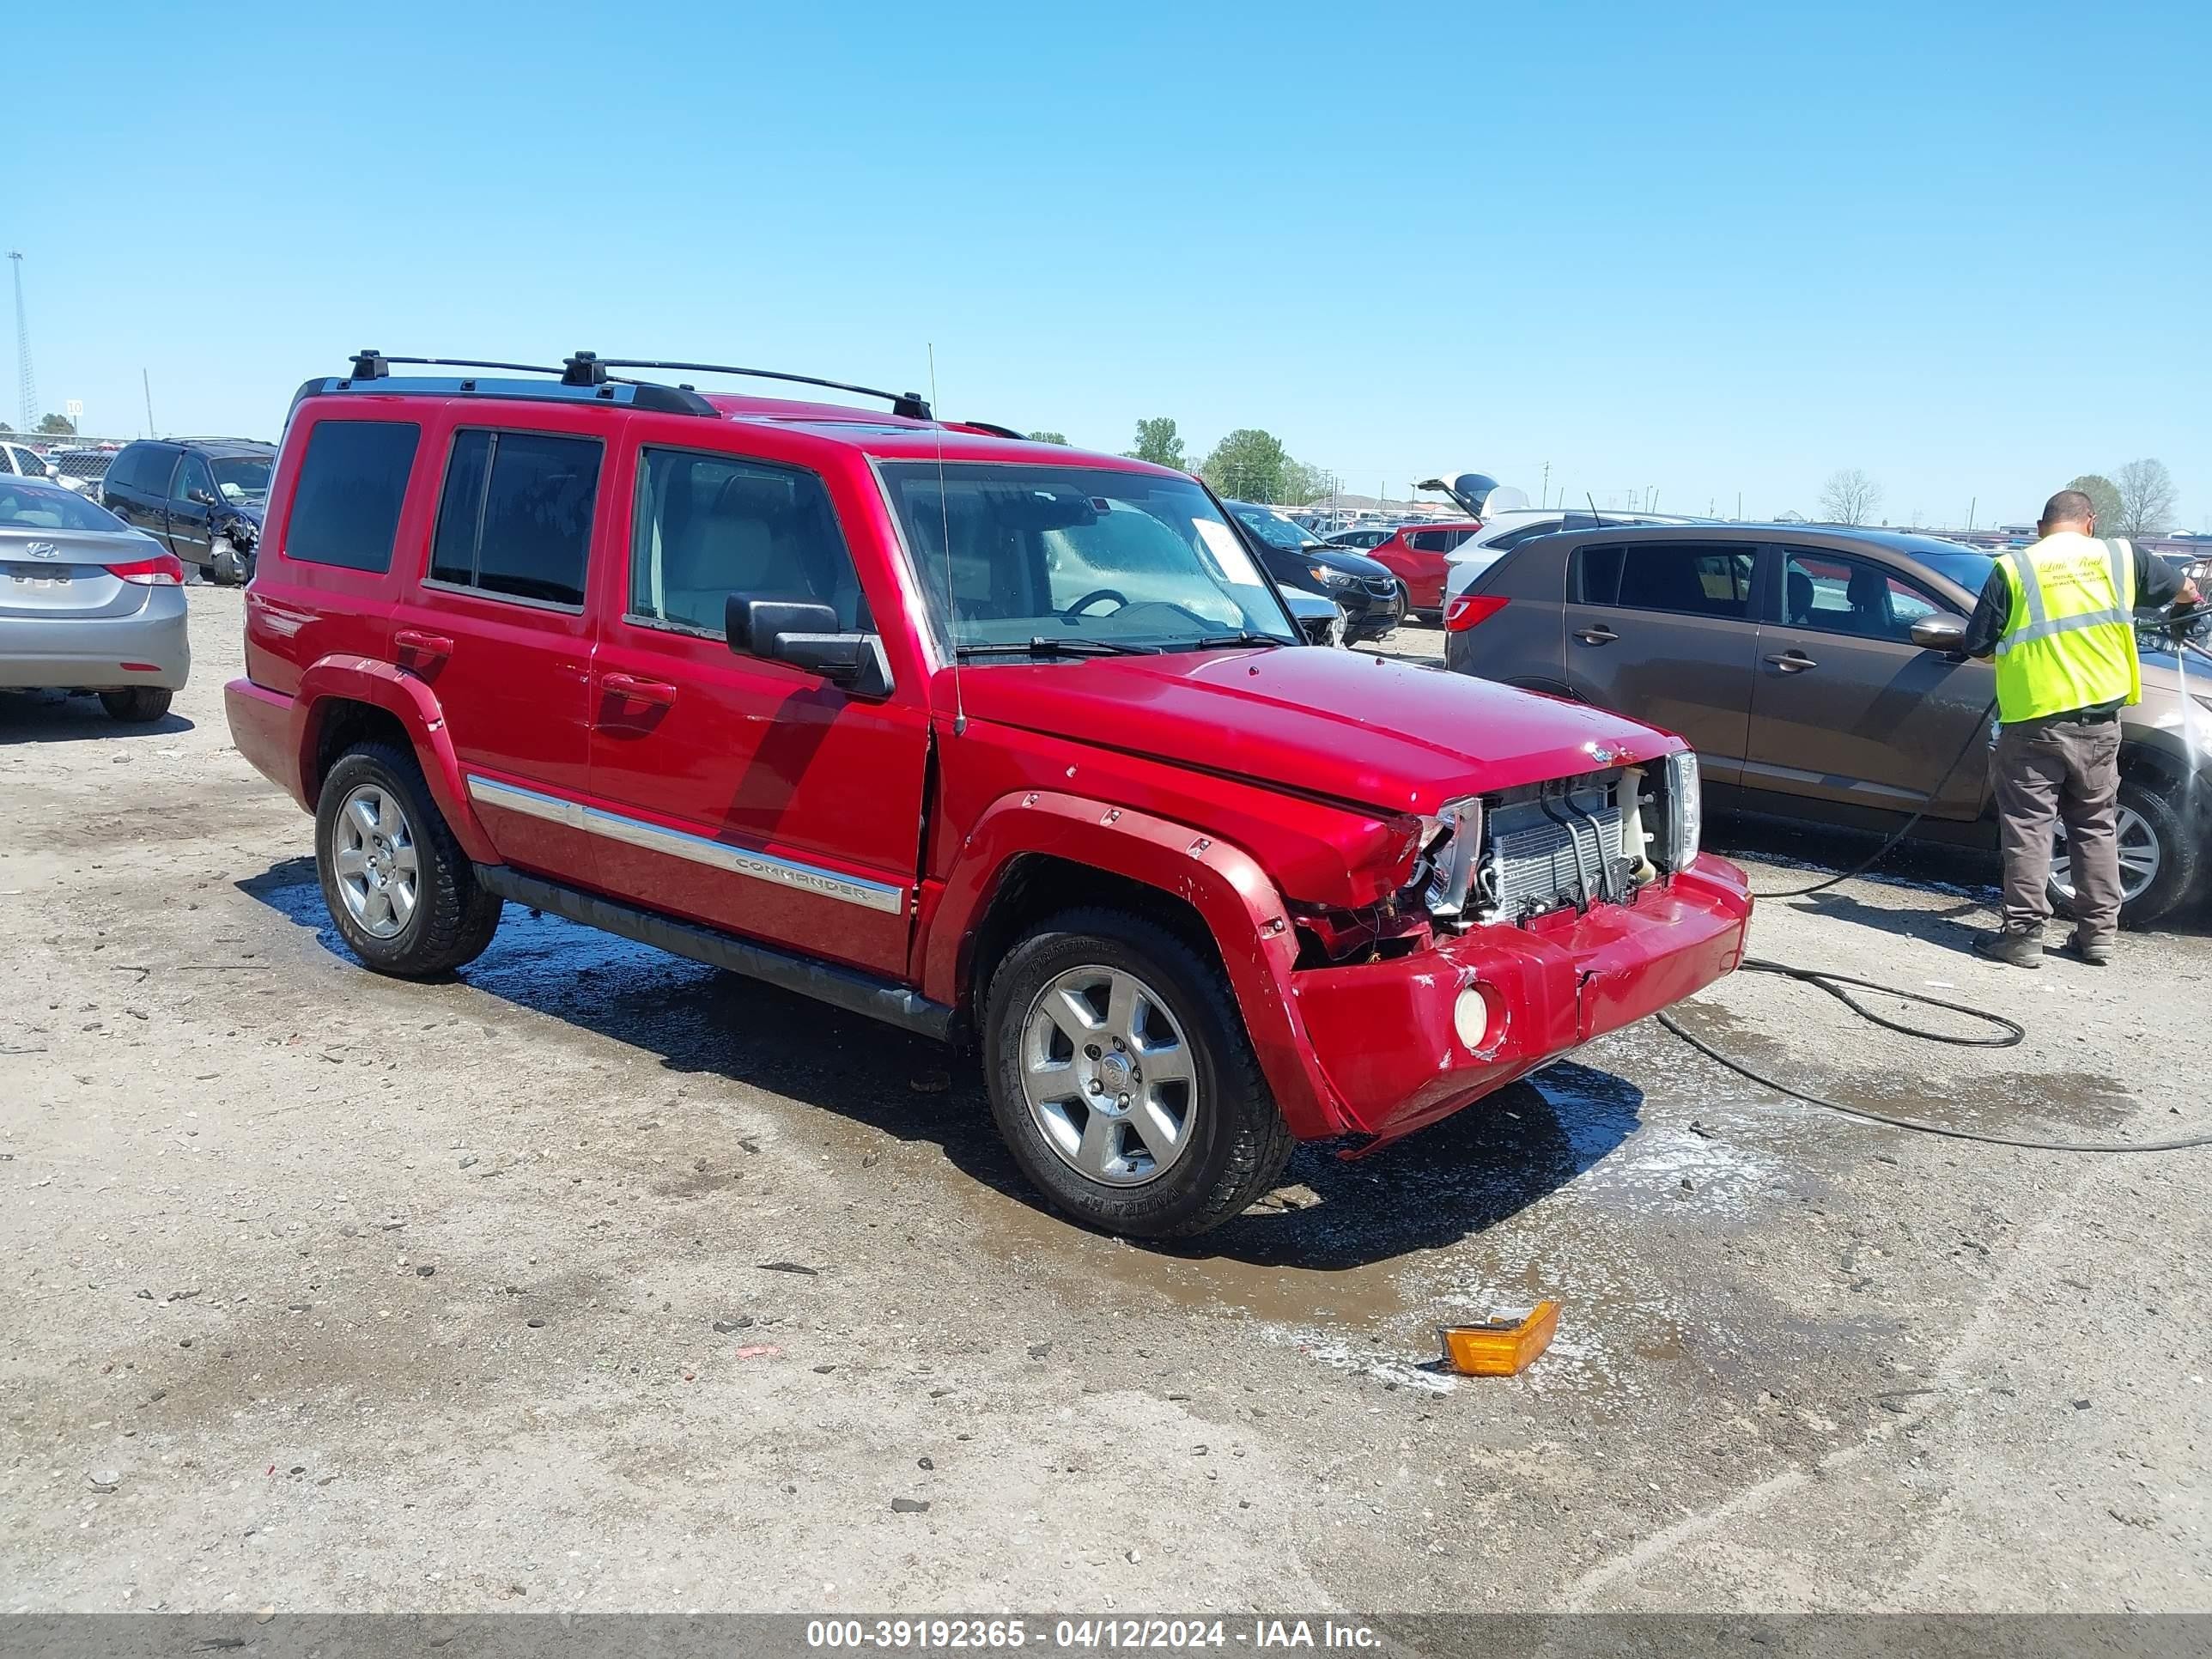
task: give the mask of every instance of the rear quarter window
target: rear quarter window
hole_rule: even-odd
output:
[[[399,516],[422,429],[412,422],[324,420],[313,428],[293,494],[283,551],[287,559],[380,574],[389,571]]]

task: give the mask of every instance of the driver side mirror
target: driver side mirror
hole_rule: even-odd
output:
[[[216,497],[203,489],[194,485],[187,489],[187,499],[195,504],[210,507],[216,505]]]
[[[824,678],[860,696],[880,698],[889,696],[894,684],[878,634],[840,631],[837,614],[831,606],[814,602],[764,599],[733,592],[726,599],[725,623],[726,641],[732,653],[785,663]]]
[[[1966,623],[1955,617],[1940,614],[1918,619],[1911,626],[1910,637],[1915,646],[1926,650],[1955,653],[1962,650]]]

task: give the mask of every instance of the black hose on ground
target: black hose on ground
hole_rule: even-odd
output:
[[[2025,1027],[2010,1018],[1972,1006],[1847,975],[1796,967],[1766,959],[1747,958],[1740,965],[1741,971],[1773,974],[1814,986],[1837,998],[1869,1022],[1903,1035],[1954,1046],[2002,1048],[2017,1045],[2025,1036]],[[2187,1138],[2153,1142],[2057,1142],[2002,1135],[1930,1122],[1838,1103],[1776,1079],[1725,1054],[1686,1029],[1670,1013],[1656,1015],[1660,1025],[1715,1063],[1788,1097],[1838,1114],[1898,1128],[2011,1148],[2065,1153],[2166,1152],[2212,1146],[2212,1132]],[[1884,1017],[1865,1006],[1844,988],[1852,987],[1967,1016],[1997,1029],[1996,1036],[1970,1036],[1935,1031]]]

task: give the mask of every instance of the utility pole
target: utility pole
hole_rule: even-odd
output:
[[[1741,522],[1742,519],[1742,500],[1741,492],[1738,491],[1736,497],[1736,507],[1734,522]]]
[[[21,275],[23,254],[16,250],[8,252],[13,275],[19,374],[19,432],[30,433],[38,421],[36,390],[30,348]]]
[[[142,387],[144,392],[146,413],[146,434],[149,439],[153,438],[155,434],[150,398],[150,384],[148,370],[142,367]]]
[[[1540,498],[1540,507],[1548,507],[1548,480],[1551,465],[1548,460],[1542,464],[1542,485]]]
[[[1970,499],[1970,506],[1966,526],[1969,534],[1973,531],[1978,505],[1978,495]]]

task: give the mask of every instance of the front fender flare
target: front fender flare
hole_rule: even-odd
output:
[[[1140,883],[1192,906],[1208,929],[1237,998],[1248,1034],[1285,1121],[1301,1139],[1342,1134],[1351,1127],[1308,1042],[1290,988],[1298,939],[1274,884],[1250,853],[1189,826],[1096,799],[1054,792],[1024,791],[1003,796],[987,809],[962,842],[930,922],[922,959],[922,994],[957,1006],[972,989],[972,944],[1015,859],[1025,854],[1044,854]]]
[[[435,805],[471,860],[486,865],[500,861],[491,842],[469,802],[459,761],[440,704],[432,688],[417,677],[378,659],[337,653],[319,659],[304,671],[294,703],[295,739],[303,792],[313,778],[324,722],[334,701],[346,700],[369,704],[392,714],[406,731]],[[313,812],[317,803],[309,799],[302,803]]]

